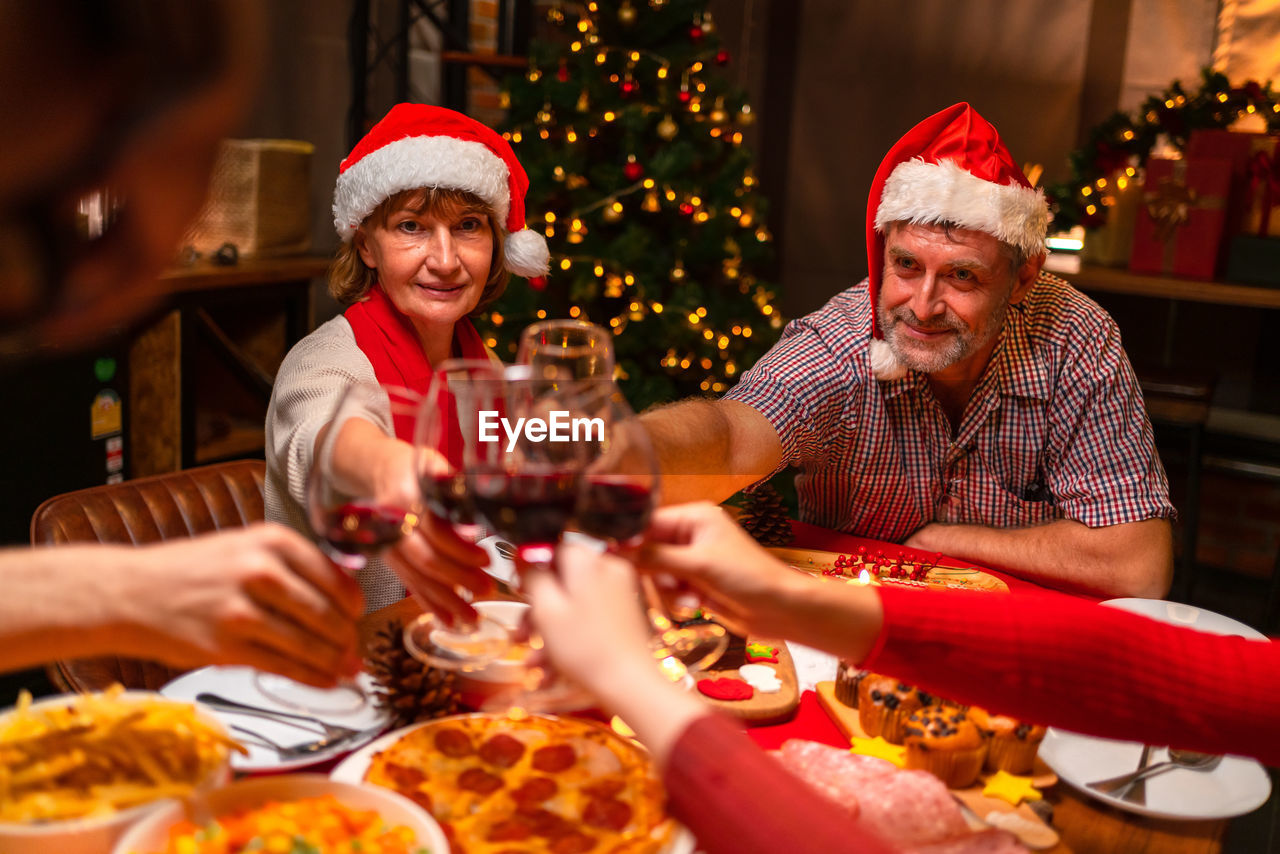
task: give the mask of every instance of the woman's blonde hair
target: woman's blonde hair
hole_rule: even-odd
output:
[[[444,218],[457,218],[469,213],[483,214],[488,220],[493,239],[493,252],[488,279],[472,316],[480,313],[500,297],[505,290],[510,274],[502,264],[505,232],[491,207],[471,192],[450,188],[420,188],[398,192],[387,198],[365,218],[360,227],[383,226],[394,211],[408,209],[416,214],[427,213]],[[332,297],[344,306],[362,300],[377,280],[377,271],[364,263],[353,239],[341,245],[330,267],[328,289]]]

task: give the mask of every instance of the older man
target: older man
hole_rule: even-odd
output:
[[[1065,282],[1042,271],[1048,214],[1043,195],[1029,185],[992,126],[967,104],[957,104],[921,122],[891,149],[875,176],[868,203],[869,278],[788,327],[779,343],[720,401],[685,401],[645,416],[662,456],[667,499],[722,498],[788,465],[797,465],[801,516],[816,524],[1012,569],[1050,584],[1110,595],[1160,596],[1167,590],[1172,566],[1170,519],[1173,512],[1140,393],[1114,323],[1104,311]]]

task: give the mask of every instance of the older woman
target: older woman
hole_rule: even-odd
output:
[[[277,378],[266,422],[266,516],[307,532],[306,485],[315,450],[343,390],[353,382],[368,381],[425,391],[435,364],[450,357],[493,358],[469,319],[502,294],[509,273],[528,276],[545,274],[549,258],[544,238],[524,228],[524,197],[529,181],[509,145],[496,132],[457,112],[427,105],[405,104],[395,106],[355,147],[341,165],[334,198],[335,227],[343,241],[330,273],[330,293],[349,308],[300,341],[286,356]],[[403,506],[416,497],[411,425],[373,412],[369,418],[345,422],[335,444],[335,466],[367,495]],[[357,575],[370,609],[401,598],[405,584],[429,604],[453,583],[474,587],[480,582],[474,571],[450,576],[449,550],[463,557],[473,547],[441,531],[431,532],[435,562],[430,575],[419,572],[412,543],[398,548],[389,561],[399,572],[399,578],[378,560]]]

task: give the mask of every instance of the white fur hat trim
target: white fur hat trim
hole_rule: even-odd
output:
[[[872,373],[874,378],[881,381],[888,381],[900,379],[906,376],[907,371],[905,366],[898,360],[887,341],[872,338],[869,345],[869,354]]]
[[[1005,243],[1016,246],[1031,256],[1043,251],[1050,216],[1042,190],[1013,184],[1001,185],[976,176],[949,159],[933,163],[917,158],[899,163],[886,181],[876,216],[876,229],[882,232],[891,223],[936,224],[946,222],[988,233]]]
[[[426,187],[458,189],[473,193],[492,207],[499,223],[505,227],[510,205],[509,172],[504,161],[482,143],[445,136],[418,136],[399,139],[367,154],[339,176],[335,189],[333,209],[335,227],[342,241],[349,241],[358,227],[384,200],[401,191]]]

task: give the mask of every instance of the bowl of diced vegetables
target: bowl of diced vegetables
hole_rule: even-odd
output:
[[[448,854],[450,849],[444,833],[429,813],[412,801],[386,789],[333,781],[321,775],[295,774],[244,779],[183,804],[178,804],[154,813],[131,828],[118,842],[112,854],[339,854]]]

